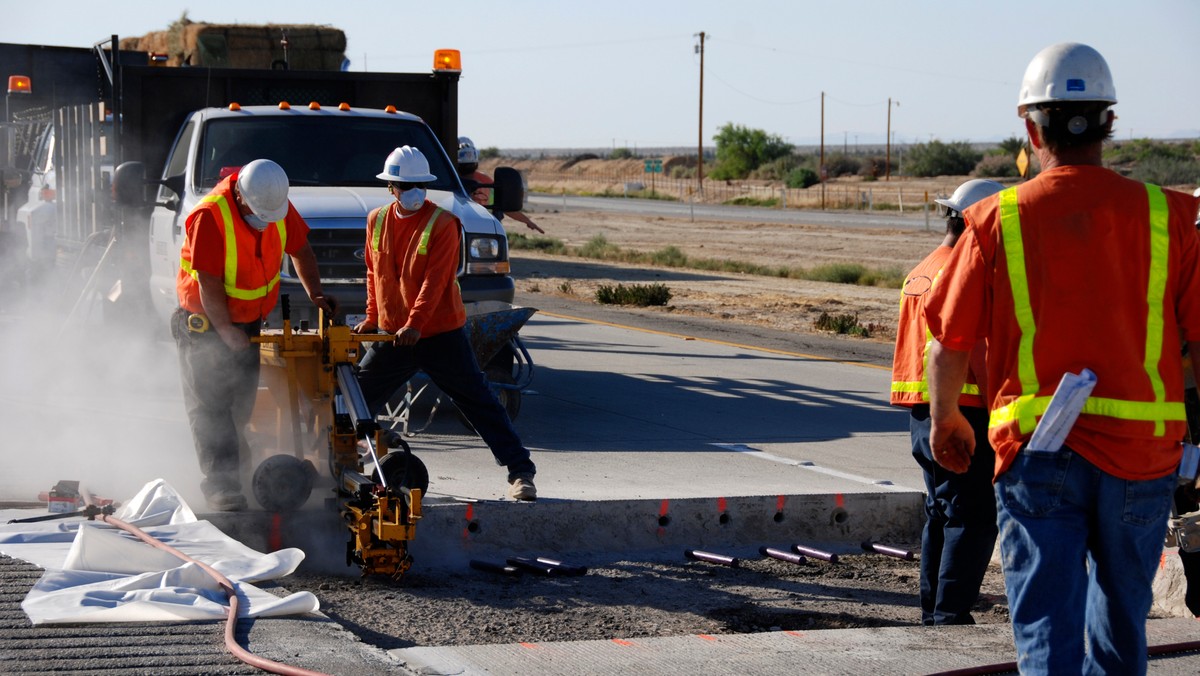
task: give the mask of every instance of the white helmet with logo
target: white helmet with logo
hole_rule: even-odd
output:
[[[257,159],[239,169],[236,187],[242,198],[255,216],[267,222],[275,222],[285,218],[288,211],[288,200],[289,180],[284,170],[276,162],[266,159]]]
[[[376,178],[384,181],[402,183],[425,183],[437,180],[435,176],[431,174],[428,161],[419,149],[407,145],[394,149],[386,158],[383,170]]]
[[[1029,106],[1045,103],[1067,101],[1117,103],[1110,68],[1098,51],[1087,45],[1076,43],[1059,43],[1045,48],[1038,53],[1028,65],[1021,84],[1018,103],[1018,114],[1023,115]]]
[[[960,185],[949,198],[934,199],[936,203],[949,210],[949,215],[961,215],[964,210],[984,198],[999,192],[1005,187],[996,181],[984,179],[972,179]]]
[[[458,139],[457,164],[477,164],[479,161],[479,153],[477,148],[473,142],[469,137],[461,136]]]

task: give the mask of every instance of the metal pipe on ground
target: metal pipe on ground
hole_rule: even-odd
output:
[[[862,548],[864,551],[877,553],[909,561],[915,560],[915,554],[910,551],[867,541],[862,543]]]
[[[483,560],[471,559],[469,563],[470,568],[476,570],[514,577],[519,577],[522,573],[521,569],[511,565],[504,565]]]
[[[552,566],[561,574],[567,576],[581,576],[586,574],[588,569],[584,566],[579,566],[566,563],[562,561],[538,556],[535,560],[540,563]]]
[[[805,556],[822,560],[835,564],[838,560],[838,555],[833,553],[828,552],[798,544],[793,544],[791,547],[792,551]]]
[[[688,549],[683,553],[687,558],[726,566],[736,568],[740,566],[740,561],[734,557],[692,549]]]
[[[806,565],[806,558],[802,555],[764,546],[759,548],[759,552],[764,556],[780,560],[799,565]]]

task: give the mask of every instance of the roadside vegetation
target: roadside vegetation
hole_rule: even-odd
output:
[[[1003,179],[1019,178],[1016,159],[1024,148],[1031,164],[1029,176],[1034,176],[1039,169],[1036,157],[1023,138],[1013,135],[989,147],[964,141],[943,141],[935,139],[894,149],[890,158],[869,153],[826,151],[823,166],[827,181],[854,176],[866,182],[882,179],[885,175],[924,178],[955,176]],[[794,189],[805,189],[820,183],[822,166],[820,154],[801,152],[777,135],[728,122],[713,138],[716,143],[715,159],[707,167],[706,178],[716,181],[769,181]],[[1200,140],[1166,141],[1147,139],[1111,140],[1105,144],[1104,165],[1134,179],[1166,186],[1191,186],[1200,184]],[[673,178],[694,178],[696,169],[695,156],[688,158],[676,158],[669,163],[667,175]],[[643,189],[638,191],[589,193],[598,196],[615,196],[678,200],[674,197]],[[778,199],[737,198],[726,203],[771,207],[778,206]],[[640,155],[626,147],[613,151],[608,159],[640,159]]]
[[[743,261],[690,257],[677,247],[671,246],[651,252],[627,251],[611,243],[600,233],[579,247],[571,247],[554,238],[536,236],[528,237],[519,233],[512,233],[509,238],[510,250],[530,250],[553,254],[633,264],[646,264],[671,268],[682,268],[715,272],[734,273],[890,288],[901,288],[906,271],[896,267],[879,269],[857,264],[838,263],[821,265],[810,268],[762,265]]]

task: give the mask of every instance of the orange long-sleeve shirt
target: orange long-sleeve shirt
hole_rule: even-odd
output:
[[[424,338],[463,327],[466,317],[456,276],[460,258],[461,226],[454,214],[440,210],[428,200],[418,211],[406,216],[400,214],[396,203],[386,204],[382,227],[376,238],[375,226],[379,210],[372,211],[367,217],[367,320],[387,332],[394,333],[405,327],[416,328]],[[439,211],[426,239],[425,232],[435,211]]]
[[[1048,170],[1017,188],[1024,265],[1034,326],[1032,349],[1040,397],[1052,394],[1062,375],[1089,368],[1098,376],[1093,399],[1155,401],[1146,363],[1148,333],[1161,335],[1157,361],[1149,367],[1161,378],[1166,402],[1182,402],[1181,340],[1200,341],[1200,247],[1194,223],[1198,200],[1181,192],[1163,191],[1169,211],[1165,268],[1153,271],[1165,275],[1160,327],[1149,325],[1148,292],[1152,257],[1147,186],[1095,166],[1064,166]],[[988,340],[987,377],[991,411],[1009,405],[1022,394],[1019,354],[1022,332],[1016,316],[997,196],[992,196],[965,210],[968,226],[925,303],[925,315],[933,335],[949,349],[969,350],[980,337]],[[1083,413],[1067,437],[1067,445],[1101,469],[1121,478],[1137,480],[1159,478],[1174,470],[1179,460],[1184,421],[1167,420],[1164,434],[1156,433],[1154,422]],[[997,476],[1007,469],[1031,433],[1023,433],[1013,424],[992,424],[988,434],[997,453]]]

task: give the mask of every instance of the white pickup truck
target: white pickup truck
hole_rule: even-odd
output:
[[[152,301],[157,313],[166,318],[177,305],[175,286],[187,213],[223,177],[253,159],[268,158],[280,164],[290,177],[290,200],[311,228],[309,238],[316,256],[325,293],[337,296],[343,312],[353,315],[365,312],[365,229],[367,212],[391,200],[383,183],[376,178],[391,150],[404,144],[419,148],[428,159],[437,181],[429,186],[428,198],[458,217],[465,228],[459,279],[465,301],[513,301],[506,235],[497,217],[470,199],[444,149],[429,127],[418,117],[403,112],[318,106],[234,106],[202,109],[190,114],[179,132],[165,164],[150,222],[150,281]],[[292,323],[310,320],[315,325],[316,317],[285,256],[280,293],[289,295]],[[523,196],[520,175],[498,171],[497,188],[510,210],[518,209]],[[268,324],[278,325],[278,309]]]

